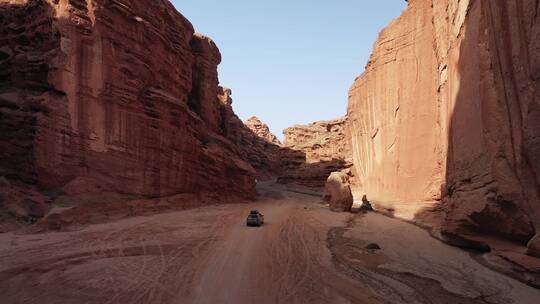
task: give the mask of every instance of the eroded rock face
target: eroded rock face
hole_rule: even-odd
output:
[[[346,125],[346,118],[342,118],[330,121],[323,121],[317,122],[307,125],[297,125],[284,130],[285,138],[284,147],[289,149],[282,154],[284,166],[283,173],[278,180],[283,183],[294,183],[311,187],[324,187],[327,179],[331,173],[337,171],[348,170],[352,165],[351,153],[345,129]]]
[[[450,231],[477,231],[494,234],[524,243],[534,235],[534,227],[540,228],[539,182],[540,172],[540,10],[536,1],[523,0],[509,1],[461,1],[455,0],[429,1],[411,0],[406,11],[380,34],[364,74],[357,78],[351,89],[348,112],[353,156],[359,183],[354,193],[365,194],[374,203],[408,202],[422,206],[427,200],[443,207],[446,213],[444,228]],[[423,212],[419,207],[416,217]],[[397,203],[392,209],[400,209]]]
[[[232,108],[232,93],[231,89],[220,87],[218,91],[218,99],[221,106],[220,110],[221,120],[223,121],[222,130],[222,135],[232,142],[239,155],[250,164],[256,171],[257,178],[261,180],[272,179],[280,174],[282,166],[280,157],[282,148],[271,140],[273,135],[265,124],[260,121],[256,122],[253,120],[245,125],[234,112]]]
[[[306,125],[298,125],[288,128],[283,131],[285,138],[284,146],[288,147],[292,149],[302,151],[306,153],[306,159],[308,163],[327,161],[338,159],[345,160],[349,158],[351,154],[346,135],[345,128],[346,118],[342,118],[330,121],[321,121]]]
[[[332,172],[328,178],[325,187],[325,199],[329,202],[330,208],[333,211],[339,212],[350,211],[352,207],[353,203],[353,197],[350,186],[349,181],[349,176],[342,172]]]
[[[221,57],[218,49],[210,39],[194,32],[192,25],[166,0],[145,1],[137,0],[120,2],[115,0],[73,1],[32,0],[26,1],[4,1],[0,2],[0,161],[0,176],[49,189],[67,187],[69,191],[80,192],[89,189],[155,197],[204,192],[247,197],[255,196],[255,170],[246,162],[233,142],[224,135],[228,126],[222,114],[222,104],[217,97],[219,92],[217,70]]]
[[[259,137],[266,140],[267,141],[272,144],[277,145],[281,145],[281,143],[277,137],[271,132],[268,126],[269,125],[264,124],[258,117],[254,116],[245,121],[244,123],[251,131]]]

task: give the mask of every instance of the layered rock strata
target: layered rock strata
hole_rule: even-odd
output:
[[[247,198],[255,196],[255,172],[250,164],[243,160],[241,151],[226,135],[229,123],[223,113],[224,106],[217,97],[219,93],[217,67],[221,60],[219,50],[209,38],[195,33],[192,24],[174,9],[170,1],[64,0],[59,1],[45,0],[11,1],[1,0],[0,5],[0,166],[0,174],[13,183],[36,186],[41,189],[60,189],[72,193],[112,192],[155,197],[204,192],[218,194],[222,199],[230,195]]]
[[[232,93],[231,89],[220,87],[218,91],[218,99],[221,105],[220,113],[222,122],[223,136],[230,140],[238,150],[238,154],[252,166],[256,171],[257,178],[263,180],[272,179],[279,175],[282,169],[282,163],[281,158],[282,150],[281,146],[274,141],[273,138],[278,139],[269,131],[268,127],[257,118],[253,118],[249,120],[244,124],[240,118],[234,112],[232,106]]]
[[[380,34],[364,74],[357,78],[349,93],[348,121],[354,162],[359,183],[354,189],[358,199],[364,194],[377,206],[384,206],[394,214],[406,213],[409,219],[423,218],[425,212],[434,208],[444,211],[442,230],[464,233],[480,232],[497,235],[525,245],[540,227],[539,182],[540,166],[540,6],[533,0],[498,1],[485,0],[469,1],[448,0],[438,1],[411,0],[405,12]]]
[[[336,159],[346,160],[350,158],[351,154],[346,135],[345,126],[346,128],[346,118],[339,118],[339,119],[328,121],[320,121],[312,123],[308,125],[297,125],[288,128],[283,131],[285,137],[284,146],[296,150],[303,151],[306,155],[306,162],[311,163],[326,161],[330,161]]]
[[[346,118],[342,118],[330,121],[321,121],[306,125],[297,125],[284,130],[285,139],[284,146],[289,152],[283,153],[283,173],[278,180],[283,183],[294,183],[311,187],[324,187],[327,180],[331,173],[337,171],[348,170],[352,166],[352,162],[350,148],[346,134]]]
[[[254,116],[244,122],[244,123],[254,134],[263,139],[264,139],[270,143],[276,145],[281,145],[281,143],[277,137],[277,136],[272,133],[267,125],[261,121],[258,117]]]

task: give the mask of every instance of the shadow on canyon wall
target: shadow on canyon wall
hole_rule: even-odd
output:
[[[282,165],[283,166],[282,171],[277,180],[278,183],[287,184],[296,184],[302,186],[314,188],[323,188],[325,185],[328,178],[332,172],[339,171],[350,167],[350,164],[344,160],[340,159],[335,159],[310,163],[306,159],[306,152],[296,150],[288,148],[282,148],[285,154]]]
[[[2,2],[0,8],[0,209],[7,209],[15,216],[34,220],[45,215],[61,198],[60,207],[72,207],[79,203],[104,214],[121,213],[132,214],[132,209],[164,210],[219,202],[236,202],[255,198],[255,172],[240,156],[237,146],[224,137],[220,111],[231,106],[218,101],[217,65],[221,59],[218,49],[210,39],[194,32],[191,23],[175,10],[169,1],[134,1],[129,3],[131,10],[127,15],[114,2],[103,1],[95,16],[89,12],[88,2],[70,1],[67,7],[53,1],[34,0]],[[67,222],[89,216],[82,212]]]
[[[540,26],[539,18],[526,12],[523,5],[514,6],[504,1],[488,1],[474,1],[466,19],[457,65],[452,67],[451,55],[447,66],[449,78],[445,88],[440,92],[451,98],[455,85],[459,88],[454,101],[448,99],[449,121],[445,182],[442,186],[442,199],[436,206],[419,211],[414,217],[415,222],[424,222],[436,212],[443,210],[444,218],[441,229],[442,235],[466,236],[490,235],[503,238],[524,246],[535,234],[535,227],[540,227],[539,185],[538,180],[540,157],[539,124],[540,112],[539,95],[536,89],[539,83],[539,71],[538,49],[534,48],[534,35],[538,33]]]
[[[254,172],[238,157],[237,149],[221,135],[219,110],[228,106],[217,101],[218,82],[217,67],[221,59],[218,49],[210,39],[194,32],[191,23],[175,10],[170,1],[131,1],[128,15],[113,2],[104,1],[92,15],[86,2],[70,1],[68,6],[43,0],[0,3],[0,66],[0,119],[1,133],[0,176],[29,186],[50,189],[64,188],[68,184],[73,184],[75,192],[106,190],[149,197],[159,197],[201,191],[230,194],[247,198],[255,196]]]
[[[58,33],[53,30],[52,19],[42,20],[41,15],[52,15],[52,7],[36,4],[30,5],[10,3],[1,3],[1,7],[10,12],[11,16],[5,16],[6,22],[0,18],[0,73],[0,176],[28,184],[36,184],[38,180],[36,173],[36,164],[32,148],[37,132],[38,116],[47,111],[40,102],[39,95],[52,89],[46,80],[49,71],[45,56],[39,56],[35,54],[44,54],[52,50],[56,45],[60,43]],[[43,21],[39,26],[26,24],[28,19]],[[21,104],[13,101],[19,95],[23,95],[27,102]],[[31,61],[24,55],[29,53],[34,54]],[[32,30],[27,33],[22,33],[21,29],[26,30],[28,26]]]
[[[327,179],[330,174],[335,171],[340,171],[350,166],[350,164],[344,160],[335,158],[327,161],[308,162],[306,152],[288,147],[277,145],[266,140],[260,137],[254,132],[237,119],[233,132],[238,134],[227,137],[235,139],[234,143],[243,151],[244,159],[250,163],[257,172],[257,178],[260,180],[266,180],[275,179],[278,183],[285,184],[290,184],[313,188],[320,188],[324,187]]]

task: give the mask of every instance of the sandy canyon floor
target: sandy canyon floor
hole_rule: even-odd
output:
[[[137,217],[109,223],[92,225],[77,231],[35,234],[9,233],[0,234],[0,303],[295,303],[539,303],[540,291],[484,267],[474,259],[474,254],[448,246],[430,237],[427,232],[413,225],[377,214],[340,214],[330,212],[316,197],[289,191],[279,185],[267,184],[260,188],[261,198],[255,203],[207,207],[146,217]],[[267,223],[261,228],[245,227],[245,217],[250,209],[259,209],[265,216]],[[367,249],[372,242],[382,249]]]

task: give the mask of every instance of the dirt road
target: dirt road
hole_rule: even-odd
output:
[[[0,233],[0,303],[520,303],[538,303],[540,291],[485,268],[474,260],[469,253],[443,244],[431,238],[428,233],[412,225],[376,214],[340,214],[329,212],[315,197],[287,191],[279,186],[270,184],[261,188],[262,198],[255,203],[208,207],[147,217],[132,218],[111,223],[93,225],[78,231],[40,234]],[[267,223],[261,228],[245,227],[245,217],[250,209],[259,209],[265,216]],[[381,249],[366,249],[370,243],[377,243]]]

